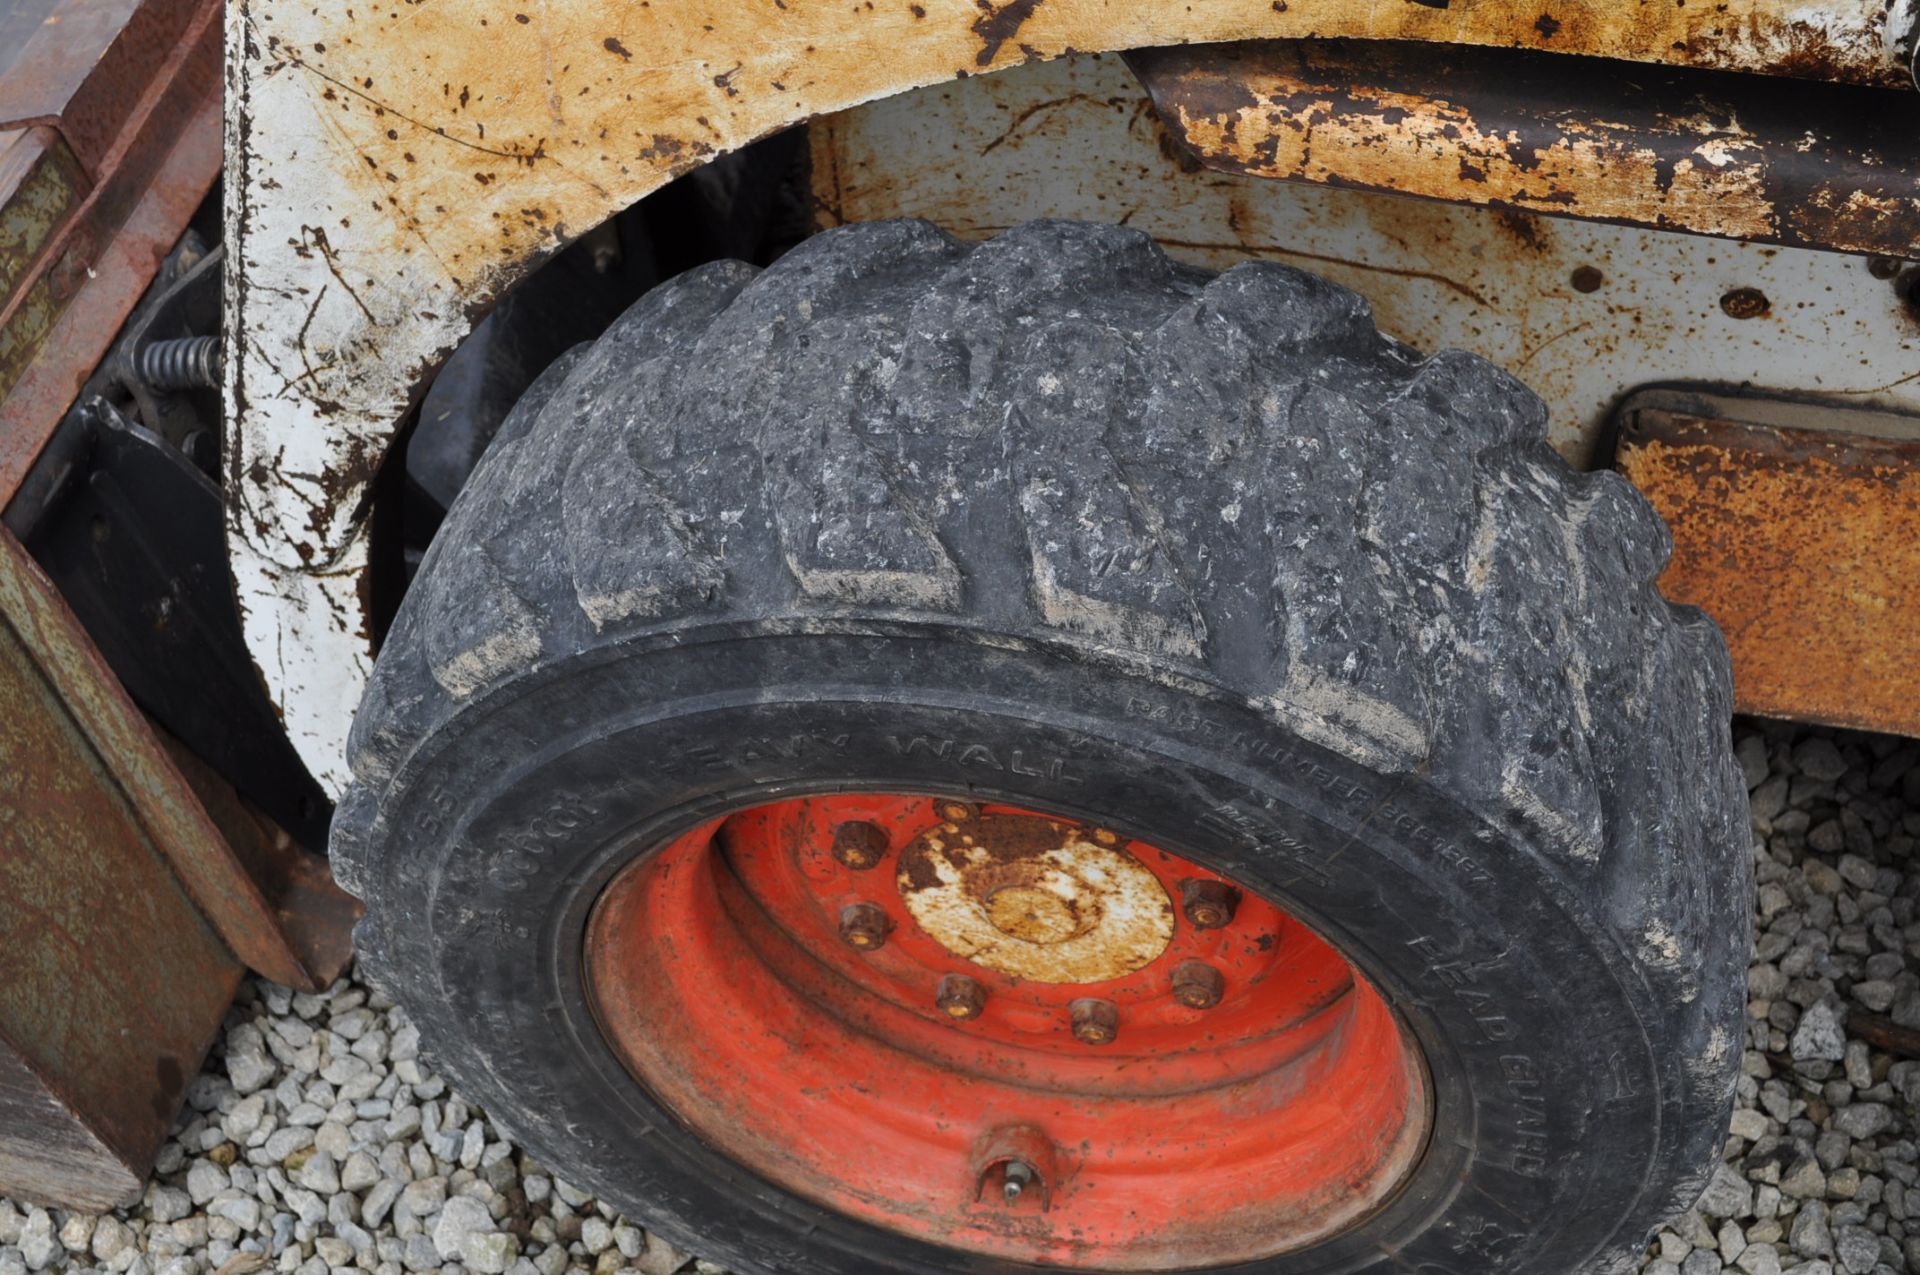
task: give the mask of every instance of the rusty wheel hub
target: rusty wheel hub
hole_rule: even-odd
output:
[[[1104,828],[1035,812],[926,797],[874,795],[791,800],[740,812],[637,859],[606,891],[590,922],[584,964],[601,1029],[635,1076],[714,1146],[796,1194],[882,1227],[982,1255],[1071,1267],[1159,1269],[1225,1264],[1302,1248],[1348,1228],[1387,1201],[1418,1160],[1430,1116],[1425,1074],[1414,1046],[1376,991],[1327,943],[1276,907],[1186,860]]]
[[[901,853],[896,882],[907,909],[921,929],[952,954],[1008,976],[1055,984],[1096,982],[1125,977],[1161,957],[1172,940],[1176,922],[1173,901],[1157,877],[1118,845],[1117,834],[1026,814],[969,815],[947,820],[921,834]]]

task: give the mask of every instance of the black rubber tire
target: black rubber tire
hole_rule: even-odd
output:
[[[1312,919],[1377,981],[1425,1047],[1438,1098],[1432,1147],[1405,1191],[1354,1233],[1241,1271],[1553,1275],[1634,1267],[1650,1227],[1692,1204],[1717,1156],[1741,1048],[1750,870],[1745,796],[1731,755],[1728,659],[1717,630],[1652,587],[1670,544],[1652,509],[1614,474],[1575,474],[1545,445],[1542,403],[1500,370],[1457,352],[1423,359],[1375,330],[1361,298],[1314,276],[1263,262],[1212,276],[1172,264],[1145,235],[1109,226],[1034,222],[972,247],[923,223],[895,221],[823,233],[764,271],[721,262],[666,283],[534,385],[454,506],[391,633],[353,730],[353,785],[334,824],[335,871],[371,908],[360,934],[363,965],[412,1012],[434,1057],[519,1143],[675,1241],[747,1273],[1024,1270],[877,1232],[789,1195],[708,1151],[628,1079],[595,1031],[579,988],[581,925],[598,888],[637,851],[722,810],[798,792],[866,788],[964,793],[1087,816],[1216,867]]]

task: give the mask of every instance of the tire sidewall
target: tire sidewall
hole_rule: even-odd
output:
[[[1308,1275],[1394,1270],[1434,1275],[1581,1269],[1642,1224],[1647,1167],[1661,1161],[1680,1086],[1657,1065],[1654,999],[1578,887],[1513,830],[1489,826],[1412,774],[1384,775],[1290,733],[1271,714],[1092,652],[931,626],[799,625],[622,644],[533,671],[468,704],[408,761],[381,799],[377,910],[362,941],[453,1077],[515,1141],[674,1240],[742,1270],[792,1275],[1035,1270],[887,1234],[794,1197],[708,1150],[630,1078],[596,1029],[580,973],[583,929],[599,890],[637,855],[727,811],[792,796],[857,789],[955,794],[1093,819],[1223,873],[1314,925],[1372,978],[1424,1049],[1436,1099],[1429,1153],[1399,1195],[1359,1229],[1308,1251],[1223,1269]]]

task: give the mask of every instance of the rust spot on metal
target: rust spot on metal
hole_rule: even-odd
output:
[[[1770,310],[1771,304],[1765,293],[1756,288],[1744,286],[1729,290],[1720,298],[1720,307],[1728,316],[1738,320],[1747,320],[1765,316]]]
[[[835,827],[832,852],[835,859],[849,868],[863,871],[878,866],[890,848],[887,833],[876,824],[865,821],[850,821]]]
[[[946,822],[920,836],[902,852],[897,878],[902,897],[918,925],[949,952],[1001,973],[1047,983],[1091,983],[1122,977],[1156,960],[1173,938],[1173,904],[1152,872],[1118,845],[1104,845],[1079,826],[1037,816],[992,814],[961,823]]]
[[[1900,439],[1839,432],[1860,417],[1859,428],[1884,427],[1888,419],[1860,413],[1833,413],[1836,430],[1788,428],[1654,407],[1629,409],[1616,465],[1645,493],[1672,528],[1675,553],[1659,584],[1669,598],[1701,607],[1718,622],[1733,656],[1736,707],[1746,712],[1920,736],[1920,429]]]
[[[1625,75],[1617,64],[1529,51],[1342,41],[1278,42],[1148,50],[1128,55],[1171,132],[1209,167],[1229,172],[1374,190],[1560,216],[1606,220],[1802,246],[1907,255],[1920,243],[1920,135],[1912,127],[1912,93],[1807,82],[1784,92],[1776,82],[1730,73],[1662,68]]]
[[[1883,30],[1878,32],[1885,60],[1881,70],[1866,78],[1837,73],[1863,53],[1855,35],[1809,6],[1797,14],[1783,4],[1739,15],[1724,11],[1691,30],[1675,49],[1676,62],[1755,71],[1770,75],[1817,80],[1858,80],[1895,88],[1912,88],[1900,78],[1897,58],[1891,55]],[[1874,6],[1861,6],[1863,14]]]
[[[1531,253],[1541,253],[1548,249],[1548,233],[1540,217],[1514,208],[1501,207],[1494,210],[1495,224],[1522,248]],[[1483,174],[1478,180],[1484,180]]]
[[[1583,265],[1575,269],[1570,278],[1571,285],[1575,291],[1585,294],[1589,294],[1597,291],[1604,285],[1604,273],[1592,265]]]
[[[979,54],[973,55],[973,65],[989,68],[1000,54],[1000,46],[1020,35],[1020,29],[1041,5],[1041,0],[1010,0],[996,9],[991,0],[972,0],[979,9],[979,17],[973,18],[973,35],[979,36]]]

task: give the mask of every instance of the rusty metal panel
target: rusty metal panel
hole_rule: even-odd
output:
[[[99,175],[118,142],[124,125],[173,49],[194,23],[202,7],[197,0],[57,0],[34,26],[0,80],[0,124],[41,123],[57,128],[89,174]]]
[[[225,837],[200,795],[113,676],[75,618],[10,534],[0,535],[0,611],[61,706],[62,714],[93,750],[149,840],[218,935],[248,965],[277,982],[313,991],[327,986],[345,963],[345,934],[357,907],[334,887],[322,868],[286,855],[303,853],[240,821],[236,800],[196,763],[189,763],[234,837]],[[300,911],[299,925],[291,932],[282,922],[283,912]]]
[[[824,223],[923,216],[964,237],[981,238],[1033,217],[1063,217],[1125,223],[1153,235],[1175,258],[1217,270],[1251,259],[1284,261],[1326,275],[1368,297],[1381,328],[1422,350],[1465,349],[1493,361],[1535,388],[1549,404],[1551,442],[1576,466],[1592,464],[1624,390],[1652,380],[1738,384],[1783,392],[1817,392],[1863,406],[1920,413],[1920,319],[1902,298],[1918,274],[1888,276],[1889,261],[1785,248],[1202,171],[1168,137],[1140,86],[1114,56],[1089,56],[1026,67],[867,104],[811,125],[814,197]]]
[[[1700,606],[1719,623],[1732,650],[1736,705],[1743,712],[1920,736],[1920,422],[1895,422],[1901,437],[1878,437],[1858,431],[1885,428],[1884,419],[1839,420],[1829,429],[1792,428],[1654,406],[1631,407],[1624,413],[1617,467],[1651,499],[1674,532],[1674,556],[1659,584],[1671,599]],[[1720,406],[1738,412],[1738,400]]]
[[[0,76],[17,61],[34,34],[59,4],[61,0],[0,0]]]
[[[1911,93],[1809,83],[1788,87],[1754,76],[1642,67],[1626,78],[1618,64],[1513,51],[1339,41],[1299,41],[1139,51],[1129,58],[1175,137],[1208,167],[1236,173],[1689,231],[1737,239],[1897,256],[1920,255],[1920,104]]]
[[[9,296],[0,293],[0,505],[9,498],[216,179],[221,160],[219,36],[221,8],[217,0],[196,0],[195,18],[175,43],[145,52],[156,64],[135,94],[112,145],[99,161],[98,179],[58,225],[46,232]]]
[[[100,1210],[134,1200],[182,1095],[217,1030],[243,969],[189,896],[154,836],[144,804],[166,780],[155,775],[131,791],[117,772],[127,759],[105,752],[72,707],[76,689],[107,696],[113,689],[71,649],[60,650],[61,605],[12,538],[0,530],[0,931],[7,935],[0,947],[0,1193]]]
[[[239,793],[205,762],[155,727],[162,746],[252,885],[258,899],[230,920],[218,917],[230,945],[272,962],[274,980],[297,990],[317,992],[329,987],[344,972],[352,957],[352,930],[366,909],[335,883],[326,856],[303,849],[289,834]]]
[[[229,115],[226,457],[234,575],[249,644],[299,750],[324,785],[337,791],[345,779],[344,739],[371,661],[365,576],[370,483],[418,388],[489,304],[546,255],[691,166],[793,123],[909,89],[1083,51],[1310,35],[1467,42],[1889,85],[1905,84],[1909,7],[1880,0],[1737,0],[1691,5],[1575,0],[1484,0],[1448,6],[1374,0],[1122,0],[1098,5],[1049,0],[938,0],[882,6],[785,3],[744,8],[731,0],[609,6],[600,0],[549,0],[520,12],[481,0],[314,5],[303,0],[237,0],[229,7]]]
[[[42,126],[0,133],[0,307],[5,304],[45,244],[85,196],[90,182],[57,132]]]

